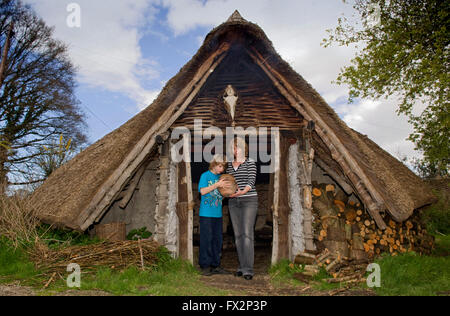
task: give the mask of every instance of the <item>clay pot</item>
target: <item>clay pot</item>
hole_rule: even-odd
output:
[[[220,188],[218,189],[222,196],[224,197],[228,197],[233,194],[237,191],[237,184],[235,179],[234,176],[233,176],[229,174],[224,174],[219,178],[222,179],[226,179],[224,180],[230,183],[230,186],[226,188]]]

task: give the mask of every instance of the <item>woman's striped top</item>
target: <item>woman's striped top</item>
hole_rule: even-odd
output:
[[[243,163],[235,170],[232,164],[232,162],[228,162],[226,173],[234,176],[238,186],[240,190],[244,190],[247,185],[251,187],[251,190],[241,197],[257,196],[256,185],[257,167],[255,161],[251,159],[246,159],[244,163]]]

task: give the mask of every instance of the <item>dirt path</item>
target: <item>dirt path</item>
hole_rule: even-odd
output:
[[[20,285],[18,282],[14,284],[0,285],[0,296],[39,296],[39,290],[34,289],[30,287]],[[56,292],[52,295],[56,296],[110,296],[111,294],[101,291],[87,291],[70,290],[62,292]],[[51,295],[53,294],[46,291],[46,295]]]
[[[291,286],[287,285],[277,286],[273,285],[268,274],[255,275],[252,281],[248,281],[241,277],[236,277],[232,275],[226,275],[202,276],[201,279],[205,285],[223,290],[228,291],[233,295],[242,296],[240,295],[249,296],[373,296],[377,295],[371,290],[353,289],[347,289],[345,288],[326,291],[319,291],[308,285],[300,286]]]
[[[268,273],[271,257],[271,249],[268,247],[256,247],[255,256],[255,265],[254,267],[255,275],[253,279],[249,281],[241,277],[236,277],[232,275],[224,275],[202,276],[201,280],[205,285],[230,292],[235,295],[260,296],[328,296],[332,295],[341,296],[372,296],[376,294],[370,290],[352,289],[339,289],[327,291],[320,291],[314,290],[310,285],[300,286],[291,286],[287,285],[279,286],[274,286]],[[223,268],[231,272],[237,271],[238,263],[238,259],[235,250],[224,250],[221,264]]]

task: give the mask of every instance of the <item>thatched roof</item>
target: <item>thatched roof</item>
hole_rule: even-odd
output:
[[[428,187],[404,165],[370,140],[347,126],[317,92],[278,55],[270,41],[260,27],[243,19],[236,11],[228,21],[212,30],[207,36],[203,44],[195,55],[166,85],[156,100],[148,107],[120,127],[96,142],[52,174],[33,194],[34,205],[40,210],[42,221],[78,230],[85,230],[96,218],[90,215],[97,206],[93,201],[100,197],[107,202],[112,199],[105,183],[115,181],[118,169],[128,167],[123,165],[144,141],[148,143],[145,137],[151,127],[155,125],[164,113],[170,110],[170,106],[176,99],[180,91],[195,80],[198,70],[213,53],[225,42],[233,43],[236,39],[250,46],[264,58],[266,65],[286,79],[298,95],[313,108],[334,133],[348,151],[375,188],[377,193],[367,189],[370,195],[380,194],[388,212],[398,221],[406,220],[417,209],[431,202],[433,197]],[[153,140],[157,135],[151,135]]]

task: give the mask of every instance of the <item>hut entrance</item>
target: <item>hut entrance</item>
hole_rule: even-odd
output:
[[[262,166],[270,164],[257,161],[258,172],[256,182],[256,187],[258,194],[258,210],[257,217],[255,221],[255,273],[266,273],[271,264],[272,252],[273,230],[272,226],[271,199],[269,198],[271,191],[271,177],[273,185],[273,176],[267,173],[263,173],[259,172]],[[190,162],[191,170],[193,197],[194,204],[193,211],[193,223],[192,227],[193,239],[193,257],[194,265],[198,265],[198,256],[200,239],[199,212],[201,196],[197,189],[201,174],[209,169],[209,163],[205,161],[200,162]],[[229,271],[236,271],[238,267],[238,259],[234,239],[234,232],[228,209],[228,199],[224,199],[223,208],[223,237],[222,266]]]

